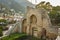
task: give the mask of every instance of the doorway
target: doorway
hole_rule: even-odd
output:
[[[22,32],[24,33],[28,32],[27,31],[26,19],[24,19],[22,23]]]
[[[33,27],[32,30],[32,36],[37,36],[38,30],[37,32],[37,28]]]

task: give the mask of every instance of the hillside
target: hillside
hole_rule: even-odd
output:
[[[30,7],[34,6],[34,5],[26,0],[0,0],[0,4],[2,4],[11,9],[13,9],[17,12],[22,11],[20,12],[25,13],[26,11],[26,7],[28,6],[32,6]]]

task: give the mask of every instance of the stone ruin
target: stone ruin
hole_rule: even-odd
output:
[[[22,32],[28,34],[29,35],[33,35],[33,36],[41,38],[42,36],[47,38],[45,39],[47,40],[55,40],[57,36],[57,28],[54,28],[51,23],[48,13],[45,9],[41,8],[40,9],[29,7],[27,7],[27,12],[24,19],[23,18],[22,25]]]

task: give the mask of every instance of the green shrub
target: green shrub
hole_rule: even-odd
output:
[[[16,40],[17,38],[21,38],[22,36],[26,36],[26,34],[22,34],[16,33],[17,34],[12,34],[1,39],[4,40]]]
[[[0,26],[0,36],[2,36],[3,35],[2,30],[3,32],[2,26]]]
[[[0,26],[6,26],[8,24],[7,20],[3,19],[0,19],[0,23],[4,23],[5,24],[0,24]]]
[[[1,39],[4,40],[41,40],[39,38],[33,37],[29,35],[17,33],[13,34],[12,34]]]

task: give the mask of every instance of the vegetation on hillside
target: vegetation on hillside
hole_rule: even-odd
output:
[[[0,19],[0,26],[6,26],[7,24],[7,20],[3,19]]]
[[[2,32],[3,30],[2,26],[0,26],[0,36],[4,35],[3,34]]]
[[[0,36],[4,35],[3,34],[2,31],[3,33],[3,28],[4,26],[4,29],[7,24],[7,20],[3,19],[0,19]]]

